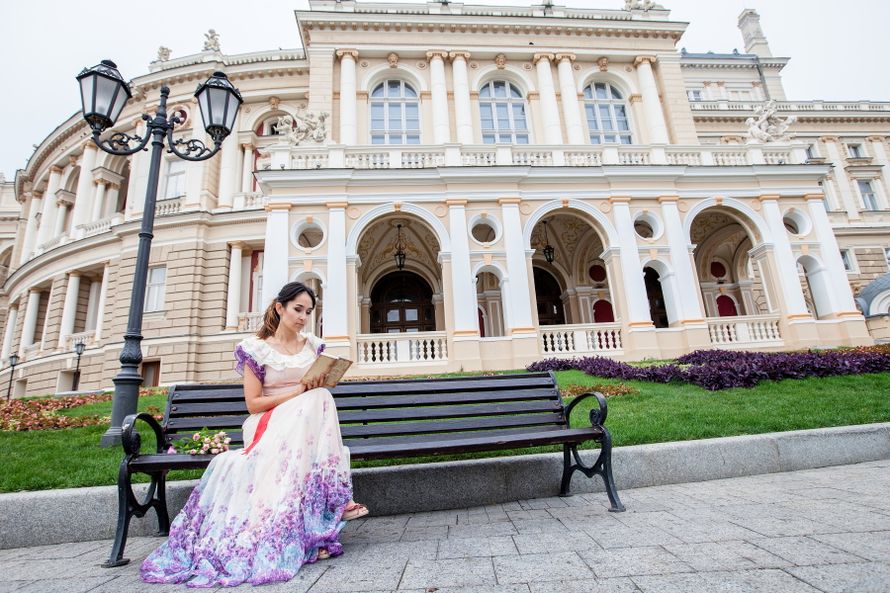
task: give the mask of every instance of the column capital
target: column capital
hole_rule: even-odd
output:
[[[350,57],[355,61],[358,57],[359,53],[357,49],[347,48],[349,49],[340,49],[335,52],[336,56],[342,60],[342,59],[346,57]]]
[[[467,51],[451,51],[448,55],[452,61],[459,59],[469,60],[471,56],[471,53]]]
[[[805,194],[802,198],[806,201],[813,201],[824,202],[824,193],[812,193],[810,194]]]
[[[60,174],[64,172],[64,169],[56,165],[52,165],[49,170],[51,173],[55,173]]]
[[[468,204],[468,200],[464,199],[448,199],[445,204],[449,206],[449,207],[454,206],[465,206]]]
[[[429,62],[435,59],[435,58],[439,58],[443,60],[443,61],[448,58],[449,54],[448,50],[441,50],[435,49],[437,50],[431,50],[426,52],[426,58]]]
[[[97,150],[97,147],[91,138],[83,141],[80,145],[80,147],[84,152],[88,150],[89,149],[93,150]]]
[[[44,194],[44,190],[34,190],[31,194],[32,199],[42,199]]]
[[[838,136],[822,136],[818,138],[819,141],[825,143],[835,142],[836,143],[840,141]]]
[[[629,196],[610,196],[608,199],[609,203],[614,204],[629,204],[632,198]]]
[[[640,55],[635,58],[633,62],[633,67],[637,68],[643,63],[647,63],[651,65],[654,65],[656,61],[656,57],[652,55]]]
[[[561,62],[565,60],[572,62],[576,60],[576,54],[569,52],[561,52],[555,54],[555,59],[557,62]]]
[[[658,197],[658,202],[662,204],[667,203],[676,203],[680,200],[678,195],[664,195]]]
[[[542,59],[546,60],[549,62],[554,59],[554,54],[550,53],[535,53],[533,57],[533,63],[537,64]]]
[[[242,149],[247,150],[252,150],[255,148],[253,144],[249,142],[245,142],[247,143],[241,143],[241,145]]]
[[[345,209],[348,205],[348,201],[339,201],[335,202],[326,202],[325,205],[329,210],[338,209]]]
[[[759,202],[774,201],[778,201],[780,197],[780,195],[776,194],[766,194],[758,197]]]
[[[268,212],[277,211],[289,211],[291,207],[291,204],[277,203],[269,203],[264,206],[264,210]]]
[[[110,182],[107,180],[103,178],[97,178],[93,180],[93,183],[98,186],[107,186]]]
[[[629,95],[628,100],[631,104],[635,103],[639,103],[642,102],[642,95],[638,94],[633,94]]]
[[[249,248],[247,244],[242,241],[238,240],[234,241],[230,241],[229,244],[231,247],[236,248],[243,250]]]
[[[521,198],[517,197],[505,197],[501,198],[498,198],[497,203],[500,205],[517,205],[522,202]]]
[[[68,272],[68,277],[81,277],[82,275],[82,273],[81,272],[77,270],[73,270],[73,271]]]
[[[884,142],[885,138],[884,136],[878,135],[871,135],[866,137],[866,141],[877,142]]]
[[[71,166],[77,166],[78,164],[78,160],[77,156],[73,155],[69,155],[68,157],[69,163]]]

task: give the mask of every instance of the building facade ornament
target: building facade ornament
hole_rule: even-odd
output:
[[[394,68],[398,67],[399,61],[399,55],[394,52],[390,52],[387,57],[387,60],[390,68]]]
[[[647,11],[658,6],[656,4],[653,0],[625,0],[624,10],[629,12],[634,10],[638,10]]]
[[[161,45],[158,49],[157,54],[156,61],[161,62],[169,61],[171,56],[171,49]]]
[[[210,51],[219,52],[221,51],[219,34],[215,30],[211,28],[205,35],[205,39],[203,47],[203,51]]]
[[[598,59],[596,63],[597,63],[599,71],[604,72],[608,71],[608,67],[609,61],[607,57],[603,56]]]
[[[753,116],[746,119],[747,133],[747,144],[753,144],[775,142],[782,142],[786,143],[790,141],[790,137],[788,133],[788,127],[796,121],[796,116],[781,118],[776,115],[778,109],[774,100],[770,101],[757,107]]]
[[[505,54],[501,53],[495,56],[494,62],[498,69],[503,69],[506,67],[507,59]]]
[[[287,143],[296,146],[310,142],[319,143],[324,143],[327,138],[326,122],[329,114],[325,112],[317,114],[302,112],[296,117],[289,115],[278,116],[275,124],[277,134]]]

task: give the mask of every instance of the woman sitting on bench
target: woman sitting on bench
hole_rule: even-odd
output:
[[[244,449],[225,452],[215,457],[170,529],[169,539],[146,558],[140,570],[144,581],[158,583],[185,583],[190,587],[235,586],[245,582],[256,585],[290,580],[304,564],[342,554],[339,534],[345,521],[367,515],[367,507],[353,502],[349,451],[342,443],[335,404],[330,391],[321,387],[326,377],[304,384],[300,379],[324,347],[320,340],[303,329],[317,300],[312,290],[297,281],[285,285],[266,311],[263,325],[256,337],[245,339],[235,349],[236,370],[243,375],[245,398],[250,415],[243,425]]]

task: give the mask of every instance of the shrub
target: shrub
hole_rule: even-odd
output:
[[[663,383],[678,381],[690,383],[712,391],[736,387],[752,387],[764,380],[797,379],[890,371],[890,348],[882,346],[848,349],[775,353],[715,350],[701,350],[679,357],[676,364],[655,365],[637,367],[599,356],[568,359],[544,359],[528,366],[529,371],[563,370],[576,369],[594,376],[625,380],[638,380]]]

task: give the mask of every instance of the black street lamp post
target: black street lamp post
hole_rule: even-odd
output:
[[[19,361],[18,355],[14,351],[10,355],[8,360],[10,367],[10,374],[6,398],[7,403],[9,402],[11,395],[12,386],[14,374],[14,370]]]
[[[81,357],[85,349],[85,344],[82,340],[78,340],[74,345],[74,349],[77,356],[76,369],[73,376],[72,385],[72,391],[76,391],[79,389],[80,373],[79,366],[80,368]]]
[[[166,85],[161,88],[159,106],[154,116],[142,115],[148,126],[143,138],[117,131],[104,141],[99,136],[114,124],[132,93],[113,62],[104,59],[99,65],[84,70],[76,77],[80,84],[84,118],[92,128],[92,139],[99,148],[110,154],[125,156],[141,151],[151,142],[151,159],[131,294],[127,327],[120,356],[121,370],[114,379],[115,389],[110,426],[100,441],[104,447],[119,444],[121,439],[121,426],[125,417],[136,412],[139,388],[143,381],[139,373],[139,365],[142,361],[141,340],[142,320],[150,250],[153,230],[160,165],[165,144],[168,151],[185,160],[202,162],[218,153],[224,140],[231,132],[243,98],[223,72],[215,72],[195,92],[205,129],[215,144],[210,149],[199,139],[174,139],[174,126],[182,121],[174,114],[168,117],[166,107],[170,89]]]

